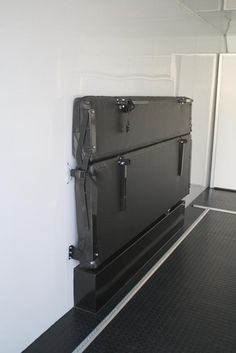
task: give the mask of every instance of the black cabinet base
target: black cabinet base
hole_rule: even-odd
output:
[[[160,248],[178,232],[184,226],[184,217],[185,207],[184,202],[181,202],[176,206],[166,215],[147,231],[141,235],[131,244],[118,255],[97,269],[91,270],[82,268],[78,265],[74,270],[74,298],[75,306],[91,311],[96,312],[111,299],[112,296],[116,293],[135,275],[148,263]]]

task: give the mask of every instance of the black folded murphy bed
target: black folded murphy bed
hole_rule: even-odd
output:
[[[184,208],[182,198],[189,193],[191,145],[191,100],[183,97],[92,97],[75,98],[73,122],[73,153],[78,165],[73,172],[75,179],[75,191],[79,241],[78,247],[70,246],[70,256],[79,259],[80,265],[75,271],[75,303],[95,310],[103,304],[109,296],[105,287],[109,289],[109,293],[113,293],[149,258],[158,248],[159,241],[176,231],[183,223]],[[160,222],[167,225],[160,231]],[[102,283],[102,289],[98,290],[98,283]]]

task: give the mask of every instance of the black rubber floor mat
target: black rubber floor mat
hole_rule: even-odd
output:
[[[87,353],[133,353],[155,353],[236,353],[236,216],[228,214],[210,211],[191,233],[153,276],[118,315],[85,351]]]
[[[226,191],[223,190],[207,189],[198,197],[194,200],[193,204],[211,207],[216,208],[224,209],[232,211],[236,211],[236,192]]]

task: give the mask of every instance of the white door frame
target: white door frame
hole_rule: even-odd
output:
[[[171,55],[175,59],[174,61],[176,62],[176,57],[181,56],[186,56],[203,57],[205,56],[214,58],[213,69],[214,73],[212,79],[212,87],[210,97],[210,111],[209,113],[210,117],[208,125],[207,147],[206,154],[206,161],[204,169],[204,185],[206,185],[206,188],[211,185],[212,156],[213,150],[214,132],[213,134],[215,123],[215,110],[216,96],[217,84],[218,62],[218,54],[212,53],[176,53]],[[177,75],[175,72],[175,95],[177,95]]]
[[[219,111],[220,101],[221,89],[222,69],[223,58],[226,56],[235,56],[236,58],[236,54],[230,53],[219,54],[219,66],[218,70],[217,89],[216,99],[215,118],[214,130],[213,145],[212,161],[211,168],[211,172],[210,187],[213,188],[215,187],[215,172],[216,158],[217,140],[218,136],[219,118]]]

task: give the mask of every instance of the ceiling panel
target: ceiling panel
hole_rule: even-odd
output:
[[[191,8],[192,10],[197,11],[205,12],[212,11],[220,11],[222,6],[222,0],[183,0],[182,2],[187,6]]]
[[[90,0],[73,0],[80,3],[82,11],[75,14],[75,20],[74,25],[80,28],[80,32],[84,33],[88,35],[93,33],[111,36],[112,35],[143,37],[164,35],[173,36],[212,35],[219,34],[219,31],[191,11],[178,0],[120,0],[118,3],[117,0],[102,0],[98,1]],[[212,7],[216,6],[216,0],[207,0],[208,6],[210,1]],[[200,0],[202,9],[204,6],[204,1]]]
[[[194,12],[218,31],[219,33],[224,34],[228,31],[230,20],[235,16],[235,11],[229,11],[231,5],[231,10],[234,4],[236,5],[236,0],[182,0],[178,0],[186,6],[192,11]]]
[[[224,3],[224,9],[227,10],[236,10],[236,0],[225,0]]]

